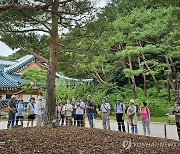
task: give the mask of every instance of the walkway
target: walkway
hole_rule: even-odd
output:
[[[150,124],[151,132],[151,136],[156,137],[160,137],[164,138],[165,137],[164,128],[164,124],[162,123],[152,123]],[[172,139],[176,139],[176,140],[178,139],[176,130],[176,126],[174,125],[166,125],[167,127],[167,138]],[[102,124],[101,120],[95,120],[95,128],[103,129],[102,128]],[[117,130],[117,125],[116,121],[113,121],[112,119],[111,124],[111,130],[113,130],[117,131],[118,129]],[[142,126],[140,122],[138,122],[138,133],[139,135],[143,135],[143,130]],[[0,121],[0,129],[6,129],[7,121]],[[24,124],[25,128],[27,122],[25,120]],[[86,126],[89,127],[89,125],[87,121],[86,122]],[[126,132],[127,130],[127,121],[126,123]]]

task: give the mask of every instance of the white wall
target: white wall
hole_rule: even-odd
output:
[[[29,102],[30,97],[31,99],[31,95],[23,95],[23,101],[25,102]],[[36,101],[38,96],[37,95],[32,95],[32,97],[34,97],[35,99]]]

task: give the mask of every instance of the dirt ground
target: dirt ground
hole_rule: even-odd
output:
[[[162,139],[160,138],[148,137],[137,135],[133,135],[125,133],[114,131],[108,131],[99,129],[83,128],[63,126],[64,127],[54,128],[55,129],[49,128],[26,128],[6,130],[0,130],[0,142],[5,142],[4,146],[0,144],[0,154],[114,154],[125,153],[132,154],[145,153],[149,154],[153,153],[162,154],[168,153],[171,154],[180,154],[180,141]]]

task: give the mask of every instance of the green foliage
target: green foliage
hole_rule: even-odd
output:
[[[38,91],[42,93],[43,94],[45,94],[46,78],[46,72],[48,71],[44,70],[37,70],[31,69],[29,70],[24,73],[23,74],[21,77],[24,81],[21,86],[21,87],[23,90],[28,92],[33,91]]]
[[[110,103],[113,113],[113,109],[115,104],[115,99],[118,97],[122,99],[122,100],[128,108],[129,104],[129,101],[134,98],[134,96],[131,89],[128,85],[120,89],[114,84],[108,84],[108,83],[100,85],[96,85],[92,83],[90,84],[86,84],[78,85],[74,87],[58,86],[57,84],[56,89],[57,100],[64,100],[70,99],[74,97],[76,98],[80,95],[86,103],[86,96],[88,95],[92,95],[92,99],[97,106],[101,106],[101,100],[103,97],[107,97],[109,103]],[[151,111],[151,115],[155,117],[164,116],[166,116],[167,113],[171,113],[171,111],[174,105],[173,101],[172,102],[168,102],[168,94],[166,89],[161,90],[159,94],[157,92],[155,88],[152,88],[148,89],[148,97],[144,97],[142,88],[138,88],[138,97],[135,101],[137,107],[140,108],[141,104],[142,101],[146,101]],[[173,100],[176,98],[172,95]]]

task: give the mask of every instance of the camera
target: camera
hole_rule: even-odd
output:
[[[17,109],[12,110],[15,112],[13,113],[17,113],[18,112]]]
[[[178,111],[174,110],[173,109],[172,114],[177,113],[177,112]]]

